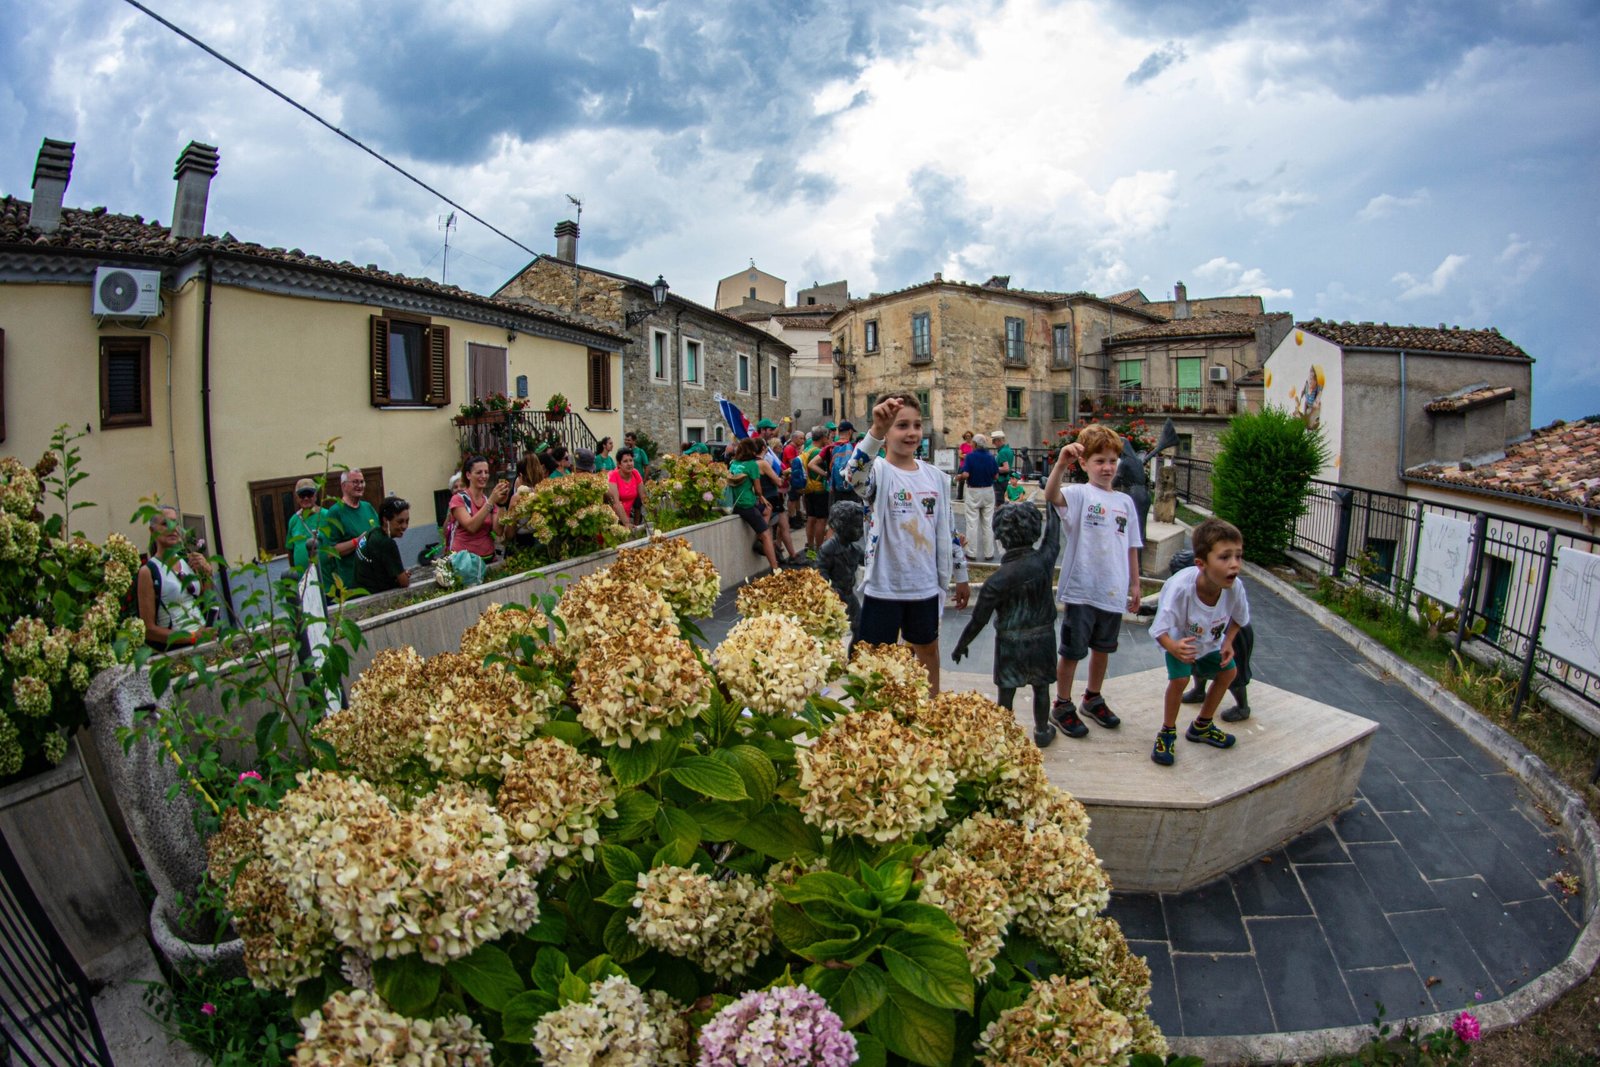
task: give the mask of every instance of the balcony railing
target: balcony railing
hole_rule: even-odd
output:
[[[1079,415],[1103,412],[1145,413],[1174,413],[1232,415],[1239,411],[1235,390],[1226,387],[1220,388],[1207,386],[1191,388],[1135,387],[1080,391]]]
[[[461,455],[480,454],[486,457],[497,474],[516,471],[524,452],[535,448],[542,442],[563,444],[569,449],[595,449],[597,442],[595,434],[575,411],[555,420],[542,410],[525,409],[514,411],[499,411],[477,416],[454,418]]]

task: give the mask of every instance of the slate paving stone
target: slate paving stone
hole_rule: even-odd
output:
[[[1175,953],[1197,952],[1212,953],[1249,952],[1250,948],[1238,904],[1229,881],[1224,877],[1181,894],[1162,894],[1162,902],[1171,946]]]
[[[1113,892],[1107,913],[1117,921],[1128,940],[1155,941],[1167,941],[1168,934],[1159,894],[1151,893]]]
[[[1407,783],[1407,787],[1438,826],[1447,833],[1461,836],[1484,830],[1481,822],[1462,798],[1445,781],[1421,781]]]
[[[1317,864],[1348,863],[1349,859],[1331,826],[1325,822],[1290,842],[1287,847],[1288,856],[1296,865]]]
[[[1410,964],[1398,967],[1348,970],[1344,972],[1345,981],[1361,1021],[1365,1023],[1373,1022],[1381,1005],[1386,1020],[1396,1020],[1433,1011],[1433,1006],[1421,979]]]
[[[1364,799],[1357,799],[1353,804],[1337,814],[1332,821],[1335,832],[1346,845],[1358,842],[1393,841],[1394,836],[1370,805]]]
[[[1256,860],[1228,874],[1243,916],[1279,916],[1312,915],[1312,910],[1285,851],[1281,849],[1262,858],[1269,861]]]
[[[1150,1015],[1166,1035],[1178,1035],[1182,1033],[1182,1020],[1171,954],[1165,940],[1135,941],[1130,939],[1129,944],[1132,952],[1146,960],[1151,972]]]
[[[1397,719],[1387,725],[1398,734],[1417,755],[1425,759],[1433,759],[1457,755],[1452,748],[1448,746],[1431,730],[1426,726],[1409,719]]]
[[[1352,1025],[1360,1021],[1342,975],[1320,924],[1314,917],[1256,918],[1246,920],[1257,962],[1278,1030],[1288,1031]]]
[[[1252,956],[1174,954],[1173,961],[1184,1036],[1210,1036],[1275,1032],[1276,1027],[1255,960]]]
[[[1518,803],[1522,790],[1515,777],[1508,773],[1485,775],[1474,773],[1459,778],[1443,775],[1445,781],[1456,791],[1475,813],[1482,815],[1488,812],[1514,809]]]
[[[1484,774],[1504,773],[1506,767],[1492,754],[1474,742],[1468,734],[1451,726],[1439,730],[1441,738],[1469,766],[1478,773]]]
[[[1349,852],[1358,870],[1385,913],[1428,910],[1438,908],[1439,901],[1406,851],[1398,842],[1351,844]]]
[[[1501,993],[1516,989],[1563,958],[1576,935],[1576,926],[1561,907],[1551,898],[1502,906],[1481,878],[1473,877],[1436,882],[1432,887],[1459,928],[1472,931],[1474,949]]]
[[[1507,903],[1550,898],[1550,889],[1529,870],[1528,864],[1490,834],[1486,833],[1465,844],[1464,848],[1486,883],[1501,902]]]
[[[1391,930],[1377,900],[1354,864],[1297,866],[1297,871],[1317,916],[1326,930],[1338,932],[1332,940],[1333,951],[1341,966],[1347,968],[1392,966],[1408,962],[1409,958]]]
[[[1403,751],[1385,751],[1379,758],[1380,765],[1386,767],[1395,777],[1408,786],[1413,782],[1432,781],[1440,781],[1438,772],[1432,765],[1405,746],[1403,741],[1396,741]]]
[[[1435,1009],[1443,1011],[1473,1003],[1474,993],[1486,992],[1490,985],[1489,976],[1469,941],[1447,912],[1442,910],[1389,915],[1389,923],[1410,957],[1417,974],[1424,977],[1424,983],[1438,979],[1427,988]]]
[[[1431,880],[1467,877],[1476,873],[1475,867],[1442,831],[1432,817],[1422,811],[1386,813],[1384,817],[1386,823],[1425,877]]]
[[[1376,766],[1369,762],[1363,773],[1358,786],[1358,792],[1376,812],[1414,810],[1417,801],[1387,766]]]

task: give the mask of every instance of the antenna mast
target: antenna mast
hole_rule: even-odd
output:
[[[573,304],[573,309],[575,313],[579,310],[581,290],[581,273],[577,268],[576,257],[574,255],[573,272],[574,287]],[[581,235],[581,216],[583,208],[583,204],[581,200],[571,194],[564,194],[566,198],[576,209],[576,217],[574,221]]]
[[[446,216],[439,216],[439,228],[443,230],[445,234],[443,256],[443,262],[441,272],[441,284],[446,284],[447,278],[449,241],[450,232],[457,227],[457,214],[453,211]]]

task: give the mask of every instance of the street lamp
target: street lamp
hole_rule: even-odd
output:
[[[659,273],[658,277],[651,287],[651,292],[655,305],[654,309],[625,312],[625,328],[630,330],[658,311],[664,305],[670,286]]]

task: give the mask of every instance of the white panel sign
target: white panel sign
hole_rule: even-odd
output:
[[[1426,510],[1423,514],[1415,577],[1416,588],[1453,609],[1460,601],[1462,589],[1470,564],[1472,529],[1468,522]]]
[[[934,466],[944,472],[953,474],[957,471],[956,456],[956,450],[952,448],[941,448],[934,451]]]
[[[1563,546],[1557,550],[1555,571],[1551,578],[1543,620],[1542,645],[1547,651],[1591,673],[1600,673],[1600,556]]]

